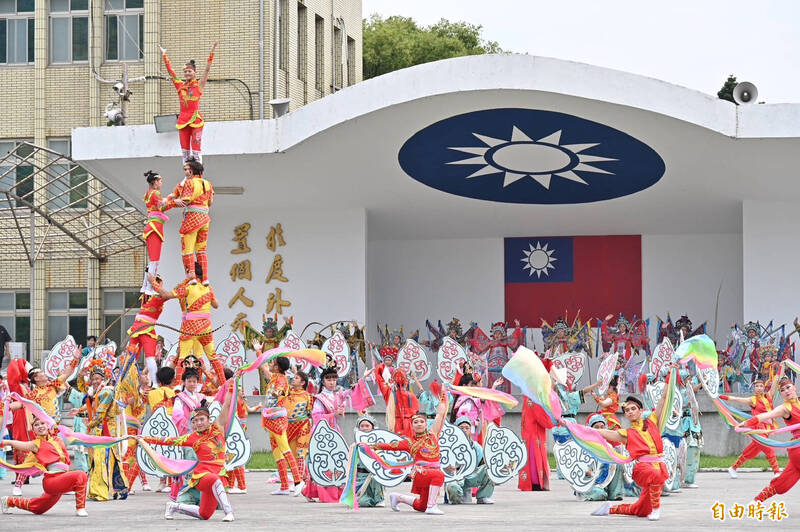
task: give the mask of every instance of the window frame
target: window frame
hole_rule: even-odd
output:
[[[123,6],[121,9],[117,8],[108,8],[107,5],[111,0],[103,0],[103,54],[104,62],[120,63],[125,62],[131,63],[144,62],[144,7],[129,8],[126,4],[129,0],[122,0]],[[124,37],[119,30],[121,26],[119,17],[138,16],[138,43],[136,44],[138,51],[138,58],[134,59],[120,59],[121,52],[124,46]],[[111,17],[115,18],[117,27],[116,58],[109,58],[109,21]]]
[[[52,190],[49,184],[46,188],[47,200],[49,208],[62,209],[69,211],[85,210],[89,208],[89,173],[84,169],[75,163],[69,167],[70,175],[69,185],[70,189],[80,187],[84,187],[75,191],[71,191],[66,199],[59,199],[57,203],[50,203],[54,196],[51,194]],[[71,138],[55,137],[47,137],[47,147],[51,150],[71,158]],[[64,153],[60,151],[52,145],[56,142],[67,142],[68,153]],[[72,180],[81,176],[80,172],[76,172],[76,170],[84,170],[83,181]],[[67,165],[56,164],[52,166],[59,168],[56,171],[60,176],[62,167]],[[56,191],[56,197],[64,196],[64,191]]]
[[[71,0],[68,0],[69,6],[68,11],[52,11],[52,3],[50,3],[51,10],[48,13],[48,26],[49,64],[54,65],[83,64],[88,64],[89,34],[88,24],[90,15],[87,4],[87,9],[72,9]],[[68,19],[69,23],[67,27],[68,35],[67,39],[69,60],[65,61],[54,61],[54,50],[56,43],[54,38],[53,25],[54,19]],[[74,59],[74,19],[80,19],[82,18],[86,19],[87,27],[86,31],[87,53],[87,59]]]
[[[12,150],[23,143],[33,143],[32,139],[0,139],[0,145],[9,143],[13,143]],[[21,166],[5,175],[6,178],[13,176],[14,184],[15,186],[18,182],[17,180],[18,176],[17,171],[21,168],[29,168],[32,175],[33,171],[33,164]],[[0,199],[0,209],[4,208],[8,208],[8,201],[5,199]],[[0,167],[0,175],[4,174],[8,167]],[[16,200],[16,207],[22,207],[26,205]],[[31,191],[35,189],[33,181],[30,181],[30,185],[25,186],[29,186]],[[5,154],[2,149],[0,151],[0,157]]]
[[[85,344],[86,338],[89,334],[88,317],[88,294],[86,289],[47,289],[47,336],[48,342],[47,349],[64,338],[51,338],[51,318],[67,318],[67,334],[71,334],[78,344]],[[80,336],[76,337],[71,329],[70,318],[85,318],[86,322],[86,331]],[[67,309],[53,309],[50,305],[50,298],[52,294],[67,294]],[[85,294],[87,301],[86,308],[74,308],[70,306],[70,294]]]
[[[30,305],[30,292],[15,290],[2,290],[0,293],[5,294],[11,294],[13,297],[13,304],[11,309],[0,309],[0,318],[10,318],[11,322],[11,328],[7,328],[9,334],[12,338],[12,342],[21,342],[26,344],[26,356],[29,360],[31,355],[30,346],[30,321],[32,317]],[[22,342],[17,326],[18,319],[25,319],[26,317],[28,321],[28,327],[23,336],[27,339]],[[17,298],[20,294],[27,295],[29,299],[27,310],[18,308]],[[9,357],[8,352],[5,357]]]
[[[129,287],[111,288],[103,289],[101,294],[102,308],[102,325],[104,329],[110,325],[110,321],[117,319],[126,309],[126,296],[131,296],[140,297],[139,288]],[[135,320],[135,313],[129,312],[107,332],[107,338],[114,340],[119,346],[127,331],[133,324]],[[122,307],[108,308],[106,304],[106,296],[109,294],[120,294],[122,297]]]
[[[301,2],[297,2],[297,79],[303,82],[307,82],[307,71],[308,29],[308,8]]]
[[[5,61],[0,63],[0,67],[14,67],[16,68],[33,66],[35,61],[35,20],[34,11],[19,11],[16,3],[14,13],[0,13],[0,21],[5,22]],[[18,21],[23,20],[28,21],[25,25],[26,35],[25,41],[26,45],[26,62],[9,62],[9,32],[9,21]]]
[[[325,18],[315,13],[315,21],[314,32],[315,38],[314,42],[315,58],[315,89],[324,94],[325,88],[325,48],[324,44],[325,38]]]

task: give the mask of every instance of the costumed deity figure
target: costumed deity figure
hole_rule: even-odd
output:
[[[469,340],[472,336],[474,331],[474,325],[464,333],[459,318],[453,317],[451,321],[446,324],[446,331],[440,319],[436,328],[430,321],[426,320],[426,327],[431,335],[435,338],[430,341],[423,342],[423,345],[430,347],[435,353],[441,347],[443,339],[448,336],[462,346],[466,348]]]
[[[124,405],[124,418],[127,435],[139,435],[146,412],[146,398],[141,391],[143,387],[149,386],[150,380],[148,376],[144,374],[140,375],[135,364],[128,369],[128,373],[117,385],[117,400]],[[143,491],[151,491],[146,475],[141,469],[136,458],[137,442],[133,440],[128,442],[127,450],[123,458],[123,469],[129,489],[129,495],[134,493],[133,487],[137,475],[141,482]],[[127,356],[137,357],[138,350],[129,348]]]
[[[486,353],[488,376],[487,386],[492,386],[495,380],[500,378],[502,369],[508,361],[512,353],[521,345],[525,344],[525,331],[520,326],[519,320],[514,320],[515,328],[514,332],[509,336],[505,323],[497,322],[492,325],[490,338],[477,326],[470,342],[472,351],[482,354]],[[506,381],[501,385],[500,390],[506,393],[510,393],[510,384]]]
[[[439,436],[443,426],[447,408],[447,397],[442,390],[436,418],[429,430],[426,416],[420,412],[412,417],[412,435],[401,440],[389,443],[377,443],[370,445],[375,450],[404,451],[410,454],[413,461],[411,493],[417,496],[394,493],[390,494],[390,501],[392,510],[399,511],[399,504],[405,504],[420,512],[437,515],[444,514],[437,506],[438,495],[444,483],[444,475],[441,470]]]
[[[664,417],[669,415],[669,408],[666,404],[667,393],[663,393],[654,411],[645,417],[642,401],[634,396],[628,396],[624,404],[623,412],[630,425],[629,429],[607,430],[597,430],[608,442],[624,444],[629,454],[636,462],[633,471],[633,480],[642,488],[639,498],[634,504],[621,504],[612,506],[607,502],[601,507],[593,512],[592,515],[620,514],[646,517],[650,520],[658,520],[660,516],[660,502],[662,490],[666,481],[669,477],[666,466],[663,461],[663,445],[659,428],[660,422]]]
[[[800,400],[798,400],[797,391],[793,382],[784,377],[779,383],[779,389],[784,403],[768,412],[762,413],[738,424],[739,427],[744,426],[755,429],[761,425],[775,419],[783,419],[786,426],[797,426],[800,422]],[[754,501],[762,502],[773,496],[787,493],[800,479],[800,447],[795,446],[787,449],[789,461],[781,474],[773,478],[769,485],[765,488],[755,497]],[[800,428],[796,428],[791,431],[792,440],[800,438]]]
[[[615,467],[613,473],[611,473],[610,464],[601,462],[600,465],[600,473],[597,478],[593,487],[587,492],[581,495],[581,498],[588,501],[621,501],[625,492],[624,467],[619,466]],[[587,425],[595,429],[607,429],[606,420],[602,414],[592,414],[587,421]],[[609,473],[614,477],[603,487],[600,486],[607,480]],[[593,471],[587,471],[587,475],[593,475]],[[620,448],[623,446],[619,443],[615,447]]]
[[[725,351],[718,351],[718,367],[722,389],[725,393],[729,393],[735,388],[741,390],[747,388],[747,383],[741,368],[741,364],[736,364],[733,359],[735,353],[726,349]]]
[[[739,397],[721,394],[720,399],[749,407],[753,417],[772,411],[774,407],[773,399],[778,389],[780,380],[783,376],[784,365],[780,364],[781,371],[776,379],[772,381],[769,389],[767,392],[765,382],[761,379],[756,379],[753,383],[754,396],[746,397]],[[749,460],[761,453],[765,455],[774,474],[777,475],[781,472],[774,449],[753,439],[746,447],[734,463],[728,470],[730,477],[734,479],[738,477],[737,470]],[[769,420],[756,426],[759,429],[778,429],[776,421]]]
[[[618,353],[626,362],[641,349],[649,353],[649,340],[646,321],[634,319],[633,323],[630,323],[624,316],[620,314],[613,327],[608,322],[613,318],[613,314],[608,314],[600,324],[603,347],[605,352]]]
[[[658,343],[662,342],[664,338],[668,338],[671,344],[676,348],[682,341],[701,334],[706,334],[706,330],[707,322],[704,322],[694,330],[692,328],[692,323],[688,316],[683,315],[673,324],[671,316],[667,313],[667,320],[663,323],[659,317],[658,338]]]
[[[488,423],[496,423],[499,427],[501,419],[505,412],[495,401],[483,400],[466,395],[458,395],[452,403],[449,422],[456,424],[457,419],[467,419],[471,422],[469,436],[475,442],[482,446]],[[479,387],[480,385],[473,373],[465,373],[456,384],[460,386]],[[491,387],[495,390],[502,385],[505,379],[500,376]]]
[[[307,390],[309,381],[308,375],[301,371],[296,371],[290,382],[291,386],[286,401],[286,408],[288,416],[287,437],[291,451],[295,455],[295,459],[300,470],[300,479],[306,478],[306,460],[308,453],[312,427],[311,416],[313,398]]]
[[[357,470],[356,487],[359,507],[385,507],[383,486],[374,479],[371,473],[360,464]],[[364,413],[357,418],[355,426],[354,432],[370,432],[378,428],[376,420],[368,414]]]
[[[549,491],[549,485],[550,469],[547,452],[547,430],[553,428],[554,424],[544,409],[532,401],[528,397],[524,397],[521,414],[521,436],[528,451],[528,458],[527,462],[520,472],[518,480],[518,489],[522,491]],[[561,382],[563,385],[566,381],[565,371],[561,370],[557,371],[552,365],[552,361],[543,358],[542,362],[544,366],[550,373],[553,382]]]
[[[358,370],[358,360],[360,359],[362,363],[366,364],[366,345],[364,331],[364,327],[359,327],[357,322],[353,321],[349,323],[341,322],[335,327],[344,337],[349,347],[351,360],[350,371],[346,377],[348,386],[352,388],[359,379]],[[352,333],[350,330],[351,325],[353,329]]]
[[[683,469],[684,473],[683,486],[691,489],[699,487],[695,482],[700,460],[700,453],[704,443],[702,428],[699,417],[699,410],[695,396],[702,386],[699,379],[696,375],[691,375],[687,369],[683,368],[680,371],[679,390],[683,400],[683,408],[679,431],[682,435],[686,448],[685,463]],[[673,488],[680,487],[680,479],[677,474]]]
[[[184,162],[193,158],[201,162],[201,144],[203,127],[205,123],[203,116],[199,109],[200,100],[207,82],[217,43],[215,42],[208,57],[206,67],[201,78],[197,80],[197,69],[195,61],[191,60],[186,63],[183,70],[185,80],[180,80],[172,67],[164,48],[160,48],[165,66],[179,96],[180,110],[176,126],[179,131],[181,149]]]
[[[598,412],[606,418],[606,424],[610,430],[617,430],[621,428],[621,423],[617,415],[620,406],[617,385],[618,387],[618,377],[614,376],[609,383],[606,394],[602,397],[593,392],[592,396],[598,406]]]
[[[411,423],[412,416],[419,411],[419,402],[417,398],[410,390],[410,380],[406,372],[401,369],[394,369],[388,382],[384,380],[385,366],[382,364],[369,370],[364,377],[368,377],[373,371],[380,391],[386,403],[386,417],[388,430],[407,437],[412,434]],[[392,355],[387,354],[384,358],[384,361]],[[417,380],[418,387],[422,387]],[[416,375],[411,376],[416,380]]]
[[[26,454],[26,459],[19,466],[37,469],[43,473],[43,494],[37,498],[5,497],[0,498],[0,509],[3,514],[11,513],[10,508],[18,508],[36,514],[43,514],[55,505],[64,493],[75,492],[76,515],[80,517],[88,517],[85,507],[86,498],[87,474],[82,471],[70,471],[70,460],[64,442],[57,434],[57,429],[48,426],[43,420],[35,418],[32,423],[33,439],[29,441],[4,440],[3,444],[11,447],[15,450]]]
[[[555,389],[562,406],[562,418],[574,423],[578,423],[576,417],[579,411],[581,404],[585,402],[585,395],[600,386],[601,380],[576,391],[572,391],[567,384],[556,384]],[[569,433],[563,425],[559,425],[552,428],[552,433],[554,441],[562,444],[571,438]],[[559,478],[563,478],[559,469],[557,472]]]
[[[195,488],[201,492],[200,504],[198,505],[168,501],[166,505],[165,519],[173,519],[175,512],[196,518],[206,520],[212,517],[219,505],[225,514],[223,521],[229,522],[234,520],[233,511],[221,479],[225,475],[226,443],[224,434],[230,402],[235,399],[231,391],[227,390],[222,408],[214,422],[210,422],[210,413],[204,402],[191,413],[192,432],[182,436],[165,438],[139,436],[138,439],[152,445],[177,446],[192,449],[197,458],[198,463],[191,472],[191,477],[188,484],[190,488]]]
[[[141,296],[140,308],[131,327],[127,331],[129,338],[129,348],[137,350],[144,353],[146,366],[151,380],[150,385],[155,388],[156,384],[155,378],[158,369],[157,360],[157,346],[158,336],[155,331],[155,324],[161,315],[165,303],[167,299],[159,295],[159,290],[164,286],[161,277],[149,272],[146,276],[150,288],[149,292]]]
[[[90,435],[120,437],[126,432],[123,424],[121,407],[116,399],[114,388],[106,383],[111,380],[111,376],[101,359],[95,359],[90,362],[90,388],[87,394],[87,403],[88,417],[87,430]],[[126,499],[128,494],[128,486],[121,468],[121,456],[119,445],[108,448],[92,448],[90,454],[89,489],[89,499],[97,501],[107,501],[111,499]]]
[[[211,219],[209,213],[214,197],[214,190],[212,184],[203,177],[204,169],[203,165],[195,160],[189,160],[184,165],[184,178],[167,198],[167,209],[176,206],[184,208],[183,219],[179,231],[181,235],[182,257],[186,277],[190,279],[196,277],[203,281],[207,280],[209,274],[207,252],[207,244]],[[195,268],[195,261],[201,265],[202,271],[197,275]]]
[[[165,212],[168,208],[166,201],[161,197],[162,181],[162,176],[149,170],[144,175],[149,186],[143,200],[148,213],[148,218],[143,231],[143,238],[145,239],[148,258],[148,264],[140,292],[151,296],[156,293],[146,274],[157,275],[162,247],[165,240],[164,231],[164,223],[169,220]]]
[[[320,386],[320,392],[314,396],[312,411],[312,418],[314,428],[320,421],[325,420],[329,426],[341,434],[336,418],[344,416],[345,410],[346,394],[337,384],[338,374],[335,366],[328,366],[322,371]],[[316,501],[328,503],[338,503],[344,487],[328,486],[318,486],[309,476],[306,480],[306,485],[302,493],[310,503]]]
[[[750,389],[752,380],[757,377],[762,363],[759,353],[759,348],[770,344],[779,345],[782,327],[774,330],[771,322],[767,327],[763,327],[757,322],[750,321],[741,328],[734,322],[730,333],[731,339],[728,346],[728,359],[732,362],[735,371],[740,371],[745,382],[745,386]]]
[[[262,329],[260,333],[246,322],[243,325],[243,333],[245,345],[252,345],[254,341],[262,345],[264,350],[269,350],[277,347],[292,327],[293,321],[291,317],[284,317],[284,325],[278,329],[277,313],[274,317],[270,316],[262,315]],[[267,381],[261,373],[259,391],[260,395],[266,395]]]
[[[38,404],[49,415],[57,421],[60,420],[59,402],[58,398],[67,388],[66,380],[72,374],[80,359],[80,355],[76,354],[74,358],[66,364],[61,373],[53,380],[48,379],[43,370],[39,368],[33,368],[28,372],[27,379],[32,385],[29,387],[21,383],[22,396]],[[21,495],[21,489],[28,477],[19,473],[16,478],[12,494]],[[20,415],[25,415],[25,425],[28,437],[32,439],[33,435],[30,429],[33,417],[20,410]],[[26,457],[15,453],[15,457],[24,459]],[[80,353],[80,345],[76,352]]]
[[[471,503],[472,491],[477,488],[476,494],[477,504],[495,504],[491,497],[494,492],[495,485],[488,475],[483,453],[483,447],[473,439],[472,444],[477,457],[475,471],[458,481],[451,481],[446,484],[446,492],[448,496],[448,503],[454,505]],[[472,437],[474,432],[478,430],[469,417],[459,417],[454,424],[465,433],[468,437]],[[448,472],[455,473],[456,465],[451,465]]]
[[[774,344],[760,345],[758,351],[758,357],[761,362],[758,370],[755,374],[759,378],[766,381],[774,378],[779,364],[777,360],[778,352],[778,348]]]
[[[542,320],[541,328],[545,352],[549,353],[549,358],[554,358],[559,355],[570,352],[580,352],[591,353],[591,347],[594,342],[592,337],[590,320],[585,323],[582,323],[577,315],[570,326],[563,318],[559,317],[552,327],[547,321]]]
[[[266,399],[262,414],[262,427],[268,431],[270,444],[277,468],[280,480],[280,488],[272,492],[273,495],[287,495],[291,494],[288,476],[289,469],[291,469],[295,489],[298,493],[303,490],[304,484],[297,463],[289,445],[287,435],[288,423],[287,400],[289,393],[289,383],[285,373],[290,369],[290,360],[286,357],[277,357],[267,365],[261,366],[260,370],[268,382],[265,395]],[[254,342],[253,346],[258,356],[263,352],[263,345]]]

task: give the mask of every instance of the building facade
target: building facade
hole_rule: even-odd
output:
[[[104,107],[118,100],[112,84],[124,78],[147,78],[130,84],[132,95],[126,107],[126,125],[152,124],[155,116],[178,112],[177,97],[161,61],[159,45],[165,48],[177,71],[190,59],[195,59],[201,73],[213,41],[219,42],[201,107],[207,121],[272,119],[271,99],[291,98],[291,110],[362,80],[362,25],[360,0],[194,0],[0,0],[0,132],[0,157],[23,140],[69,155],[72,128],[105,125]],[[0,292],[0,321],[17,341],[25,342],[32,360],[69,332],[79,342],[111,325],[123,309],[135,305],[146,259],[144,248],[100,261],[93,258],[57,261],[1,261],[3,270]],[[133,318],[133,311],[111,328],[107,336],[118,341]],[[36,194],[45,194],[46,183],[35,182]],[[0,224],[14,223],[4,218]],[[8,173],[2,179],[15,179]]]

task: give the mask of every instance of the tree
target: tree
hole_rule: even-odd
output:
[[[733,97],[733,90],[737,84],[737,78],[731,74],[727,79],[717,94],[718,98],[721,99],[736,103]]]
[[[411,18],[399,16],[391,16],[385,19],[374,13],[370,18],[363,20],[363,75],[366,79],[411,66],[442,59],[461,56],[503,52],[498,43],[493,41],[486,41],[481,38],[482,26],[461,22],[453,22],[443,19],[428,27],[421,27]]]

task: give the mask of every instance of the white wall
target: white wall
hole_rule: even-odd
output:
[[[499,238],[484,239],[393,241],[369,241],[368,249],[368,334],[374,340],[375,322],[388,323],[390,327],[404,326],[406,331],[421,328],[421,338],[426,339],[423,329],[425,318],[447,321],[454,315],[464,322],[477,321],[484,329],[493,321],[502,319],[504,314],[503,269],[503,240]],[[728,327],[735,321],[742,322],[742,240],[739,234],[713,234],[709,235],[643,235],[642,240],[643,288],[643,312],[646,317],[661,316],[664,320],[668,311],[676,318],[686,312],[698,326],[704,320],[708,320],[711,334],[713,330],[717,291],[722,280],[718,319],[718,341],[724,343]],[[541,336],[538,330],[532,332],[535,345],[541,348]],[[655,320],[651,320],[651,333],[655,336]]]
[[[791,327],[792,320],[799,314],[798,303],[800,296],[800,287],[797,283],[797,266],[800,262],[800,249],[797,244],[797,238],[800,233],[800,220],[796,215],[796,203],[744,201],[743,210],[744,319],[766,323],[773,319],[778,326],[785,323]]]

